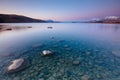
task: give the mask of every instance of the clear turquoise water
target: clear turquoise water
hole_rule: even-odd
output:
[[[28,29],[16,30],[0,32],[0,80],[120,80],[120,24],[109,24],[77,23],[16,23],[6,24],[3,25],[18,26],[32,26],[32,28]],[[11,61],[20,58],[28,58],[30,62],[30,66],[26,69],[16,73],[5,75],[3,75],[3,72],[10,62]],[[43,50],[50,50],[54,52],[56,53],[52,56],[47,57],[43,57],[40,55]],[[71,64],[75,61],[80,61],[80,65],[75,65]],[[53,29],[48,29],[49,25],[53,27]],[[42,46],[38,46],[36,45],[41,45],[42,43]],[[51,38],[54,37],[54,39]]]

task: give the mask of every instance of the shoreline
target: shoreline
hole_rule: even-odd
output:
[[[4,25],[0,25],[0,32],[6,31],[19,30],[30,28],[33,28],[30,26],[16,26]]]

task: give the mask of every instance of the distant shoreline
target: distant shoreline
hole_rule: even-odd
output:
[[[107,24],[120,24],[120,22],[118,23],[106,22],[82,22],[85,23],[96,23]]]
[[[19,23],[17,24],[22,23],[95,23],[108,24],[120,24],[120,23],[112,23],[108,22],[110,23],[104,22],[9,22],[12,23]],[[0,24],[4,24],[4,23],[0,23]],[[6,24],[7,23],[5,23],[5,24]],[[9,24],[9,23],[8,22],[8,24]]]

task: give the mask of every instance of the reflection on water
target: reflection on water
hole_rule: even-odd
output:
[[[31,26],[33,27],[29,29],[25,29],[18,31],[15,30],[9,31],[0,32],[0,79],[4,80],[58,80],[119,80],[120,78],[120,35],[119,37],[120,31],[120,25],[118,24],[105,24],[73,23],[22,23],[18,23],[16,24],[7,24],[5,25],[16,26]],[[3,72],[10,62],[12,60],[17,59],[20,58],[28,58],[30,62],[30,66],[26,69],[16,73],[3,75]],[[51,56],[47,57],[43,57],[40,55],[43,50],[50,50],[54,52],[55,54]],[[52,29],[48,29],[49,25],[50,26],[54,27]]]
[[[16,31],[23,30],[30,28],[33,28],[30,26],[17,26],[13,25],[15,26],[7,25],[0,25],[0,33],[7,31],[12,31],[12,30]]]
[[[120,31],[120,28],[118,24],[109,24],[108,26],[108,23],[106,27],[106,25],[101,25],[100,29],[101,28],[105,30],[105,29],[109,30],[108,29],[112,31],[116,31],[114,32],[119,31]]]

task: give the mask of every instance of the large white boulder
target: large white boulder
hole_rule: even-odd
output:
[[[42,56],[48,56],[53,54],[53,52],[49,50],[43,50],[42,52]]]

